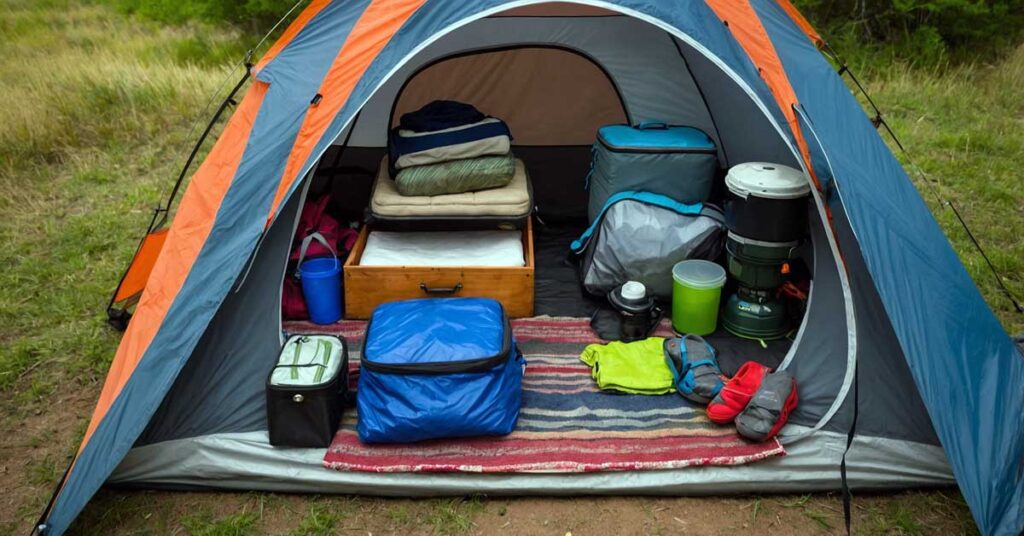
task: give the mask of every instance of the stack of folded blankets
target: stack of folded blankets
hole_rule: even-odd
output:
[[[511,152],[511,137],[507,125],[499,119],[485,115],[471,105],[454,101],[433,101],[417,111],[402,115],[399,125],[390,132],[389,159],[390,171],[398,191],[402,196],[430,196],[468,192],[508,186],[515,173],[515,160]]]

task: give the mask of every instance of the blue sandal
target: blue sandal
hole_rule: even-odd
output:
[[[682,397],[698,404],[707,405],[718,393],[724,385],[714,348],[698,335],[686,335],[680,338],[666,339],[664,349],[667,364],[672,372],[675,386]]]

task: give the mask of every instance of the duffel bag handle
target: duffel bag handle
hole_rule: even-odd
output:
[[[639,123],[636,128],[643,130],[664,130],[668,129],[669,124],[663,121],[653,120],[646,120]]]
[[[300,254],[296,265],[295,276],[297,280],[299,277],[301,266],[305,258],[308,248],[314,239],[315,240],[322,244],[333,256],[336,262],[338,257],[335,248],[330,245],[328,241],[324,238],[322,234],[317,231],[306,236],[303,240],[300,247]]]

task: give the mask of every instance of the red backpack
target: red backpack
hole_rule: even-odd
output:
[[[303,320],[308,318],[308,313],[297,274],[301,254],[301,245],[304,239],[310,235],[319,234],[328,244],[332,244],[336,251],[331,251],[317,240],[310,241],[304,259],[333,256],[337,250],[338,257],[343,257],[353,246],[357,236],[356,231],[350,228],[344,228],[326,211],[332,199],[330,194],[325,194],[313,201],[307,201],[302,210],[289,257],[289,263],[282,290],[282,317],[287,320]]]

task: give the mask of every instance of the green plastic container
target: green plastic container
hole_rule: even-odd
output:
[[[722,286],[726,283],[726,270],[714,262],[702,260],[687,260],[676,264],[673,268],[672,326],[676,331],[683,334],[709,335],[716,331]]]

